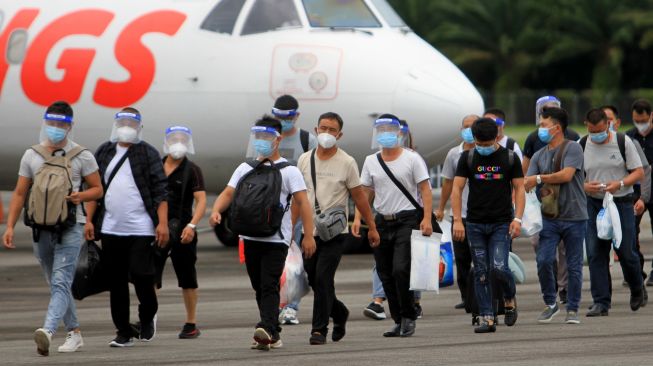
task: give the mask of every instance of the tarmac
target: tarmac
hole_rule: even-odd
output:
[[[199,236],[198,270],[200,289],[198,324],[203,334],[195,340],[181,340],[176,336],[184,322],[184,308],[171,264],[166,267],[164,286],[159,295],[158,330],[155,338],[150,344],[136,341],[134,347],[122,349],[110,348],[108,344],[115,332],[110,316],[108,292],[76,302],[85,344],[79,352],[71,354],[57,353],[57,347],[64,342],[65,330],[61,328],[54,337],[49,358],[38,356],[32,338],[34,330],[42,325],[49,299],[49,291],[32,251],[29,233],[21,223],[17,227],[17,250],[0,249],[0,365],[120,365],[166,365],[171,364],[210,365],[524,365],[653,365],[653,304],[634,312],[628,307],[629,290],[622,286],[622,274],[618,261],[612,269],[614,290],[612,308],[608,317],[588,318],[584,315],[591,302],[588,270],[585,266],[581,310],[581,325],[564,325],[564,310],[550,324],[540,325],[536,320],[543,307],[532,248],[528,239],[518,239],[513,248],[524,260],[527,270],[526,282],[517,286],[519,317],[514,328],[501,324],[494,334],[474,334],[470,315],[452,307],[461,300],[456,286],[441,289],[440,293],[423,293],[424,317],[418,321],[415,336],[408,338],[383,338],[382,333],[392,325],[390,320],[376,321],[363,317],[362,310],[370,302],[372,258],[370,254],[344,255],[336,277],[337,295],[351,310],[346,338],[317,347],[309,345],[312,293],[303,299],[299,313],[300,324],[282,328],[283,348],[269,351],[249,350],[258,313],[254,297],[244,266],[239,264],[237,250],[220,245],[212,233],[205,230]],[[648,272],[653,254],[653,241],[647,234],[644,246]],[[136,297],[132,290],[132,319],[136,319]]]

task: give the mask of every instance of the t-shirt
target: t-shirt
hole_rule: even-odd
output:
[[[514,145],[512,150],[513,150],[518,157],[519,157],[520,161],[523,160],[523,155],[518,143],[515,141]],[[508,136],[504,135],[501,140],[498,141],[499,145],[505,148],[507,144],[508,140]]]
[[[636,149],[629,136],[625,136],[626,165],[618,148],[617,140],[614,133],[610,132],[609,141],[603,144],[595,144],[589,138],[586,144],[584,153],[585,161],[586,182],[597,181],[606,184],[611,181],[620,181],[630,174],[627,170],[632,170],[643,166]],[[613,194],[614,197],[621,197],[633,193],[633,186],[626,186]],[[589,196],[600,199],[604,198],[604,192],[597,192]]]
[[[446,179],[453,180],[455,176],[456,169],[461,155],[463,151],[463,143],[458,146],[454,147],[450,149],[445,159],[442,171],[440,175]],[[466,184],[463,190],[462,195],[462,217],[465,218],[467,217],[467,205],[469,190],[469,186],[470,185]],[[452,210],[450,210],[450,216],[453,216]]]
[[[576,170],[573,178],[570,182],[560,185],[560,191],[558,199],[559,213],[558,220],[572,221],[573,220],[584,220],[588,218],[587,209],[586,195],[584,191],[584,157],[582,147],[576,142],[571,142],[567,143],[561,162],[561,170],[570,166]],[[529,167],[527,175],[532,176],[540,174],[551,174],[553,171],[553,160],[560,147],[560,146],[553,149],[544,148],[537,151],[532,158]]]
[[[154,224],[145,207],[142,197],[134,179],[128,157],[120,167],[106,191],[104,199],[106,211],[104,217],[102,225],[101,232],[105,234],[124,236],[154,236]],[[116,153],[107,167],[104,177],[105,185],[109,178],[118,162],[129,149],[118,144],[116,147]]]
[[[85,177],[99,170],[96,160],[90,151],[86,150],[78,154],[71,162],[73,191],[80,191],[80,187],[82,183],[82,177]],[[36,173],[45,161],[43,157],[32,148],[26,150],[20,162],[19,175],[29,179],[33,179]],[[78,205],[76,209],[76,221],[83,224],[87,222],[83,212],[81,205]],[[69,140],[63,149],[66,153],[78,145],[74,141]]]
[[[280,170],[282,178],[282,186],[279,200],[285,207],[286,201],[288,196],[307,189],[301,173],[295,166],[288,166]],[[240,236],[244,239],[256,241],[280,243],[290,245],[290,241],[292,236],[292,226],[290,209],[287,209],[282,219],[281,230],[283,237],[278,233],[268,237],[258,237]],[[248,163],[242,163],[234,172],[228,183],[228,186],[236,189],[238,183],[245,174],[253,169]],[[273,162],[276,164],[286,162],[286,159],[281,158]]]
[[[354,159],[340,148],[337,151],[330,159],[322,160],[315,156],[315,165],[318,203],[322,212],[334,207],[344,207],[348,212],[348,206],[349,190],[357,187],[361,185],[359,177],[359,173],[357,165]],[[314,213],[315,209],[315,191],[311,175],[311,150],[301,155],[298,162],[298,167],[302,174],[307,187],[308,198]],[[349,229],[345,228],[342,233],[347,233]]]
[[[469,186],[467,221],[474,223],[501,223],[510,222],[513,218],[512,195],[512,179],[523,177],[520,158],[514,153],[513,166],[509,165],[508,150],[500,146],[495,152],[485,157],[476,153],[474,149],[463,152],[459,160],[455,176],[467,178]],[[472,171],[468,165],[468,155],[473,152]]]
[[[524,145],[523,155],[529,158],[532,158],[534,154],[542,148],[547,145],[540,140],[538,136],[538,130],[535,130],[528,135]],[[581,138],[578,133],[571,129],[567,128],[564,134],[565,138],[572,141],[577,141]]]
[[[374,200],[374,208],[379,214],[386,215],[391,215],[403,211],[416,209],[413,205],[385,173],[377,158],[375,153],[366,157],[361,174],[361,184],[374,190],[375,195]],[[393,161],[385,162],[390,170],[396,178],[417,201],[421,205],[421,199],[418,188],[418,184],[429,179],[429,174],[423,159],[416,152],[403,148],[399,157]]]
[[[177,218],[181,220],[182,225],[185,225],[191,221],[193,214],[192,210],[195,192],[205,191],[203,176],[201,169],[187,158],[184,158],[178,167],[174,169],[168,177],[168,218]],[[181,197],[185,170],[187,166],[190,171],[188,175],[188,181],[184,197]],[[167,157],[163,157],[164,164]],[[179,211],[181,206],[181,217]]]
[[[296,166],[299,158],[304,152],[303,148],[301,144],[300,133],[301,129],[297,128],[295,134],[290,136],[283,137],[280,143],[279,147],[279,151],[280,155],[284,158],[291,164]],[[309,151],[317,147],[318,144],[317,139],[314,135],[309,132],[308,147]]]

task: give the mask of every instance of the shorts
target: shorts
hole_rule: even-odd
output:
[[[168,256],[171,258],[173,266],[178,282],[178,287],[185,289],[197,289],[198,287],[196,267],[195,266],[197,259],[197,234],[189,244],[174,244],[166,250],[159,250],[155,258],[155,266],[156,270],[155,281],[158,290],[162,287],[162,276]]]

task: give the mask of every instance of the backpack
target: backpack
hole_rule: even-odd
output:
[[[62,148],[52,152],[41,145],[35,145],[30,148],[38,153],[45,161],[35,174],[25,204],[24,222],[28,226],[32,227],[34,240],[38,241],[40,230],[55,232],[60,234],[66,229],[73,226],[76,222],[76,206],[64,198],[73,192],[71,160],[85,150],[83,146],[76,146],[66,153]]]
[[[306,152],[309,150],[309,132],[302,129],[300,129],[300,141],[303,151]]]
[[[268,159],[261,161],[251,161],[246,163],[253,168],[243,176],[238,183],[235,192],[230,208],[231,229],[241,235],[256,237],[266,237],[274,235],[278,232],[283,236],[280,230],[283,217],[290,206],[290,202],[292,195],[288,195],[285,207],[279,200],[283,183],[281,169],[291,165],[287,162],[275,164]],[[270,166],[264,163],[270,161]]]
[[[617,138],[617,144],[625,165],[627,165],[626,155],[625,148],[625,135],[621,133],[617,132],[616,134]],[[586,135],[580,139],[579,142],[584,152],[587,143],[588,135]]]
[[[507,139],[505,148],[509,150],[510,150],[514,151],[514,147],[516,143],[516,142],[513,138],[509,137]]]

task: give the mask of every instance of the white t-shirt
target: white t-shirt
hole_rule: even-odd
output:
[[[462,143],[458,146],[454,147],[450,149],[446,157],[441,174],[441,176],[447,179],[452,180],[455,178],[455,174],[461,154],[464,152]],[[462,218],[466,218],[467,214],[467,203],[469,192],[469,187],[468,183],[466,183],[462,193]],[[449,212],[449,216],[454,216],[452,211],[450,208]]]
[[[125,236],[154,236],[154,225],[152,220],[147,212],[139,190],[134,180],[128,157],[119,169],[107,190],[104,198],[106,210],[101,231],[105,234]],[[119,160],[127,153],[128,148],[118,145],[116,147],[116,153],[107,167],[104,177],[106,183]]]
[[[299,158],[304,152],[300,139],[301,129],[297,128],[294,135],[284,137],[281,141],[279,145],[279,152],[282,157],[286,159],[292,165],[296,166]],[[317,147],[318,144],[317,139],[313,134],[309,132],[308,137],[308,151],[309,151]]]
[[[379,214],[386,215],[396,214],[401,211],[416,209],[413,205],[405,196],[386,174],[377,159],[376,154],[373,154],[366,157],[362,170],[361,177],[361,184],[374,190],[375,194],[374,201],[374,208]],[[421,203],[421,199],[418,188],[418,184],[430,178],[424,160],[415,152],[404,148],[400,156],[393,161],[386,162],[386,164],[395,177],[418,202]]]
[[[518,143],[515,141],[513,150],[517,155],[520,159],[520,161],[523,161],[523,155]],[[502,139],[498,141],[499,145],[505,148],[508,140],[508,136],[504,135]]]
[[[301,173],[295,166],[288,166],[280,170],[282,178],[282,186],[279,200],[284,205],[286,204],[287,196],[307,189]],[[244,239],[256,241],[282,243],[289,245],[292,235],[292,226],[290,208],[287,209],[282,219],[281,230],[283,237],[278,233],[268,237],[258,237],[240,236]],[[253,169],[248,163],[242,163],[234,172],[227,185],[235,189],[241,179],[245,174]],[[281,158],[273,162],[276,164],[286,162],[287,159]]]

